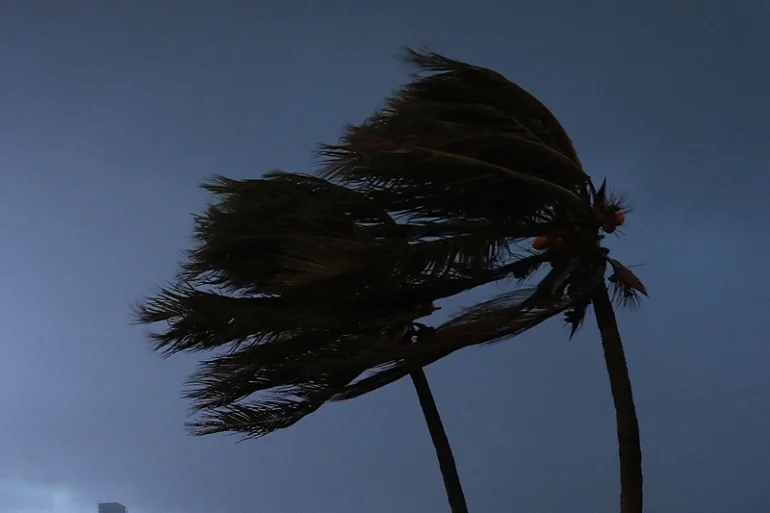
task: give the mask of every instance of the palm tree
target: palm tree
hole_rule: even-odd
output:
[[[167,331],[154,334],[155,348],[169,355],[181,351],[228,350],[202,363],[188,393],[201,417],[189,425],[197,435],[233,430],[254,437],[290,426],[328,401],[354,398],[411,374],[436,447],[453,512],[467,511],[451,454],[421,368],[461,348],[504,340],[562,313],[575,334],[591,304],[599,326],[617,415],[621,468],[621,513],[642,512],[641,456],[638,427],[628,373],[610,295],[619,302],[634,303],[645,290],[640,281],[600,245],[605,236],[623,223],[627,208],[586,175],[567,134],[547,108],[521,88],[496,73],[430,53],[408,51],[409,60],[418,67],[418,74],[372,118],[348,129],[340,144],[321,147],[325,159],[321,177],[272,173],[263,180],[235,181],[219,178],[206,185],[220,199],[195,224],[200,247],[190,252],[178,279],[139,308],[140,323],[169,322]],[[506,279],[520,284],[511,291],[469,309],[433,330],[416,321],[433,311],[435,302],[485,283]],[[526,282],[545,266],[548,271],[533,285]],[[534,237],[534,251],[521,246]],[[607,266],[614,272],[605,282]]]

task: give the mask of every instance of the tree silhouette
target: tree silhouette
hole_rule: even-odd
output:
[[[292,425],[327,402],[358,397],[411,374],[435,446],[453,513],[467,511],[452,454],[422,368],[464,347],[502,341],[563,313],[574,335],[592,304],[600,333],[616,411],[621,469],[621,513],[642,512],[642,479],[639,434],[630,381],[610,294],[620,303],[635,303],[646,290],[640,281],[602,246],[605,235],[624,223],[628,209],[602,185],[597,189],[584,171],[569,137],[551,112],[533,96],[495,72],[429,53],[409,51],[408,58],[418,71],[411,81],[363,124],[349,127],[338,145],[323,145],[321,176],[273,173],[256,180],[213,179],[204,186],[218,199],[196,221],[197,247],[189,252],[177,280],[138,307],[138,320],[143,323],[168,322],[167,330],[153,334],[155,349],[165,354],[196,351],[221,351],[200,364],[187,393],[199,415],[189,426],[196,435],[234,430],[254,438]],[[417,321],[433,312],[437,301],[499,279],[513,282],[512,290],[470,308],[432,329]]]

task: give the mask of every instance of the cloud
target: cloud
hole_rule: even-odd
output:
[[[126,499],[124,494],[119,493],[117,497],[113,497],[108,493],[92,494],[71,486],[59,483],[48,483],[15,477],[6,477],[0,476],[0,513],[97,513],[98,502],[120,502],[126,505],[130,513],[182,513],[178,511],[157,508],[143,504],[137,504],[133,501]]]
[[[5,513],[84,513],[90,510],[96,511],[96,504],[89,504],[72,489],[62,485],[46,485],[33,483],[20,479],[0,479],[0,512]]]

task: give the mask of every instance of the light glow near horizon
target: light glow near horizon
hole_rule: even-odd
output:
[[[60,485],[46,485],[33,483],[20,479],[0,479],[0,512],[5,513],[85,513],[91,510],[95,512],[97,507],[93,505],[89,508],[87,503],[78,499],[77,494],[70,488]]]
[[[120,502],[125,505],[130,513],[170,513],[130,506],[118,499],[112,499],[101,495],[98,497],[83,493],[61,484],[37,483],[19,478],[8,479],[0,478],[0,513],[97,513],[98,503],[103,502]]]

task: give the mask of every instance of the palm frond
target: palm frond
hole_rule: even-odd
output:
[[[488,269],[504,262],[511,241],[530,237],[542,229],[509,229],[501,232],[500,228],[487,222],[467,223],[431,222],[399,224],[375,202],[363,194],[348,190],[315,177],[275,172],[264,179],[239,181],[219,178],[205,185],[219,200],[210,206],[205,214],[196,218],[197,247],[189,251],[180,278],[196,284],[216,287],[232,293],[261,294],[279,294],[301,288],[305,295],[316,289],[326,289],[326,282],[335,282],[335,288],[361,288],[361,283],[390,281],[397,275],[426,273],[441,275],[463,268]]]
[[[608,261],[613,269],[613,273],[609,278],[612,297],[615,304],[633,309],[641,303],[641,296],[648,296],[647,289],[641,281],[630,269],[614,259],[609,258]]]
[[[552,113],[538,100],[522,88],[494,71],[448,58],[427,50],[417,51],[407,48],[404,57],[406,62],[414,66],[416,70],[414,86],[415,93],[431,97],[431,93],[443,89],[447,92],[442,97],[443,103],[472,104],[493,105],[512,118],[522,120],[522,123],[537,140],[548,143],[548,147],[552,148],[570,160],[580,168],[580,162],[571,140],[564,129]],[[457,94],[461,98],[468,98],[474,101],[458,101]]]
[[[563,294],[547,295],[542,285],[535,287],[524,287],[501,295],[470,308],[411,345],[393,345],[364,350],[355,357],[344,364],[359,364],[367,368],[383,367],[389,373],[394,366],[405,366],[409,364],[425,366],[464,347],[498,342],[519,334],[587,299],[596,287],[603,283],[603,276],[598,268],[596,273],[580,287]],[[334,367],[334,362],[325,363]]]
[[[194,435],[204,435],[227,432],[244,435],[246,439],[257,438],[291,426],[315,411],[328,401],[338,387],[343,386],[348,380],[342,376],[326,382],[319,382],[308,385],[290,388],[281,394],[255,401],[231,404],[227,406],[202,410],[196,419],[187,423],[188,430]]]
[[[188,381],[185,397],[192,400],[196,419],[188,425],[195,434],[207,434],[226,431],[243,433],[248,438],[262,436],[278,429],[288,427],[319,408],[340,390],[355,380],[366,369],[354,363],[343,366],[324,366],[323,361],[336,362],[354,360],[362,348],[372,348],[399,343],[407,330],[388,327],[368,334],[300,333],[294,337],[246,346],[203,362]]]
[[[566,310],[564,318],[565,323],[570,326],[570,339],[572,339],[584,322],[587,311],[591,303],[589,297],[584,300],[576,303]]]
[[[405,294],[395,295],[399,290],[369,291],[356,297],[349,297],[327,288],[325,301],[299,294],[281,297],[235,297],[197,289],[185,284],[172,284],[163,289],[160,293],[136,307],[137,322],[144,324],[167,323],[167,330],[150,334],[155,350],[166,356],[185,351],[202,351],[240,345],[248,341],[282,340],[283,336],[301,331],[335,330],[362,331],[377,329],[387,325],[406,323],[428,314],[423,301],[405,298]]]
[[[564,130],[547,108],[520,87],[494,72],[430,53],[408,51],[409,58],[421,71],[376,114],[360,126],[350,126],[340,144],[322,146],[319,154],[324,160],[323,177],[364,192],[392,211],[415,218],[437,218],[463,220],[486,220],[505,225],[533,223],[548,217],[555,203],[568,204],[574,210],[583,210],[589,181]]]
[[[228,345],[237,345],[249,339],[260,340],[302,327],[319,328],[328,320],[321,311],[301,308],[297,303],[294,308],[286,308],[287,302],[278,297],[233,297],[213,292],[196,289],[188,284],[170,284],[155,296],[136,306],[136,316],[139,323],[146,324],[167,323],[167,330],[150,334],[155,350],[166,356],[185,351],[200,351],[216,349]]]
[[[188,381],[185,397],[194,401],[194,410],[199,410],[222,407],[242,400],[258,392],[287,389],[299,386],[308,386],[318,381],[323,381],[341,369],[328,370],[318,363],[324,358],[342,360],[346,357],[356,355],[360,347],[375,347],[380,344],[393,343],[387,333],[381,330],[367,334],[346,334],[330,332],[300,332],[267,342],[253,343],[202,362]],[[355,370],[353,378],[365,369],[349,366],[340,370],[346,374]],[[304,371],[312,367],[311,373]]]
[[[396,363],[392,363],[377,368],[365,377],[340,388],[331,399],[333,401],[342,401],[356,398],[362,396],[396,382],[410,375],[413,366]]]
[[[591,283],[576,294],[546,298],[539,295],[536,287],[528,287],[505,293],[470,308],[441,326],[429,335],[410,345],[395,345],[365,354],[359,362],[377,368],[372,374],[347,386],[334,396],[334,400],[346,400],[371,392],[406,376],[415,365],[424,367],[464,347],[496,343],[524,332],[577,304],[583,303],[603,280],[602,275],[595,275]]]
[[[187,280],[226,288],[231,291],[245,291],[251,293],[278,293],[286,288],[356,272],[364,261],[370,261],[377,253],[358,223],[392,223],[391,219],[382,217],[382,211],[375,208],[372,201],[361,195],[313,177],[275,173],[259,180],[232,180],[220,177],[204,185],[217,199],[202,216],[196,216],[195,234],[199,246],[189,252],[187,260],[183,265],[183,277]]]

